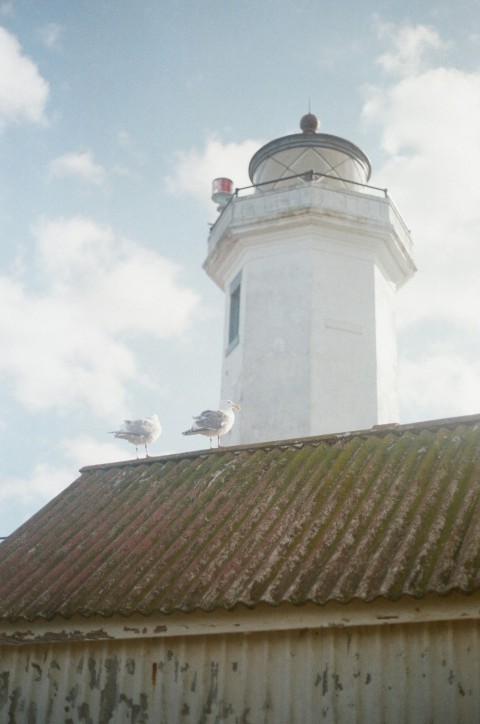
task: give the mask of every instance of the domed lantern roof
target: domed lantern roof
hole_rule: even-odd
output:
[[[300,125],[302,133],[285,136],[267,143],[254,154],[249,165],[249,173],[252,184],[257,185],[260,192],[303,183],[307,180],[314,180],[320,184],[330,187],[346,189],[357,191],[362,189],[357,184],[366,184],[370,178],[371,168],[369,159],[356,145],[340,137],[317,132],[320,125],[318,118],[314,114],[308,113],[301,118]]]

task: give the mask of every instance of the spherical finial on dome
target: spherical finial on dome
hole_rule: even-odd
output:
[[[320,126],[320,123],[318,119],[314,114],[308,113],[302,117],[300,123],[300,127],[304,134],[315,134]]]

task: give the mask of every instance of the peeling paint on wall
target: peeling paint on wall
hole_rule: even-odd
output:
[[[45,645],[4,646],[0,648],[0,721],[15,724],[203,724],[243,722],[273,724],[336,722],[355,724],[421,722],[476,724],[480,719],[480,694],[477,683],[480,678],[480,621],[463,621],[354,627],[350,629],[320,629],[136,640],[64,643]]]

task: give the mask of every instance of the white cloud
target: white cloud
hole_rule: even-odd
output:
[[[128,148],[130,147],[132,142],[131,139],[130,135],[127,131],[121,130],[117,132],[117,140],[120,146],[125,147],[123,148]]]
[[[39,28],[38,33],[44,45],[50,49],[56,49],[60,47],[60,39],[65,29],[58,23],[51,22]]]
[[[187,151],[179,151],[174,154],[174,172],[165,179],[167,191],[178,196],[185,195],[190,196],[202,202],[210,209],[212,208],[211,193],[212,181],[216,178],[225,176],[232,179],[235,187],[241,188],[251,184],[248,174],[248,166],[251,158],[263,142],[258,140],[247,140],[242,143],[222,143],[217,137],[209,137],[202,152],[194,148]]]
[[[411,26],[406,24],[399,26],[392,23],[377,22],[377,34],[380,39],[389,41],[391,46],[388,52],[384,53],[377,59],[377,63],[388,73],[403,75],[410,75],[419,71],[427,61],[432,51],[445,50],[449,45],[442,41],[438,33],[434,28],[423,25]]]
[[[78,477],[80,468],[86,465],[100,464],[128,459],[128,453],[118,445],[112,442],[106,443],[100,443],[87,435],[80,435],[76,437],[60,440],[57,445],[57,457],[63,457],[63,463],[55,466],[44,462],[37,463],[28,475],[0,479],[0,502],[5,503],[11,500],[20,505],[26,505],[31,509],[42,505],[60,492]]]
[[[100,226],[90,219],[81,216],[65,219],[43,220],[35,226],[34,231],[37,240],[38,262],[41,269],[47,273],[51,290],[55,290],[57,294],[81,296],[83,301],[82,308],[98,325],[110,332],[147,332],[161,338],[176,336],[184,331],[191,318],[192,311],[198,301],[196,294],[181,287],[176,281],[180,270],[176,264],[154,252],[125,239],[117,238],[110,226]]]
[[[432,347],[415,359],[403,358],[400,367],[400,393],[405,402],[405,411],[409,421],[425,419],[425,411],[428,410],[430,419],[467,414],[477,414],[480,409],[480,369],[476,361],[466,358],[454,350]]]
[[[76,217],[71,219],[41,220],[33,230],[37,240],[34,263],[39,282],[37,291],[29,291],[23,280],[0,277],[0,345],[3,351],[0,360],[0,375],[9,381],[18,400],[29,410],[49,410],[65,411],[81,403],[87,403],[95,414],[107,417],[118,416],[128,407],[128,389],[136,385],[154,386],[153,382],[141,374],[133,345],[128,340],[148,333],[158,340],[182,335],[190,322],[198,302],[198,296],[178,283],[179,268],[157,254],[128,241],[117,238],[111,228],[99,226],[89,219]]]
[[[480,329],[478,325],[480,248],[478,241],[480,221],[476,159],[480,150],[480,73],[442,67],[419,70],[423,44],[429,47],[443,47],[433,28],[428,32],[421,26],[416,28],[400,28],[391,56],[398,52],[398,37],[413,38],[397,59],[405,76],[383,88],[370,89],[363,113],[367,124],[378,129],[387,159],[381,169],[375,169],[374,184],[391,187],[392,195],[413,234],[416,263],[419,271],[400,293],[398,318],[403,338],[409,346],[404,352],[401,366],[406,413],[431,417],[433,409],[440,417],[472,411],[472,405],[480,408],[480,400],[474,391],[479,388]],[[459,349],[458,341],[462,335],[470,341]]]
[[[23,54],[20,45],[15,37],[6,30],[0,26],[0,127],[12,122],[17,122],[25,120],[37,123],[45,123],[45,107],[48,99],[49,91],[48,83],[41,77],[35,64]]]
[[[463,326],[476,322],[477,314],[474,301],[480,301],[476,271],[480,250],[477,240],[480,221],[477,184],[477,168],[473,161],[480,149],[480,73],[467,73],[452,69],[439,68],[403,80],[382,92],[377,91],[374,106],[367,102],[364,111],[365,118],[380,127],[383,146],[389,156],[383,167],[375,172],[380,184],[385,183],[392,186],[392,194],[406,217],[407,224],[413,229],[419,277],[410,286],[408,294],[410,303],[402,318],[403,323],[426,317],[442,318]]]
[[[129,452],[133,452],[135,458],[133,446],[130,450],[124,446],[118,445],[112,441],[107,443],[99,443],[96,439],[84,434],[73,438],[63,440],[61,446],[66,456],[78,470],[85,465],[103,464],[109,462],[123,461],[129,457]]]
[[[22,477],[11,477],[0,480],[0,502],[4,503],[12,499],[18,505],[28,505],[30,509],[39,505],[54,497],[77,477],[73,468],[67,465],[57,467],[44,463],[38,463],[34,468],[30,476]]]
[[[49,166],[49,175],[52,177],[76,177],[88,182],[98,185],[104,185],[106,178],[106,172],[104,167],[94,162],[93,155],[90,150],[83,152],[72,152],[64,154],[52,160]]]

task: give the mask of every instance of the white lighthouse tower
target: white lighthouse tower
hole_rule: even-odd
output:
[[[229,439],[231,444],[259,442],[368,428],[398,420],[397,357],[394,316],[396,291],[415,272],[409,230],[386,192],[367,185],[371,171],[369,160],[359,148],[345,139],[318,132],[318,119],[309,113],[300,120],[302,133],[285,136],[263,146],[251,159],[249,170],[253,188],[231,194],[231,183],[227,178],[218,219],[211,229],[205,269],[226,295],[224,356],[221,397],[239,402],[242,408]],[[217,191],[223,179],[215,179]]]

